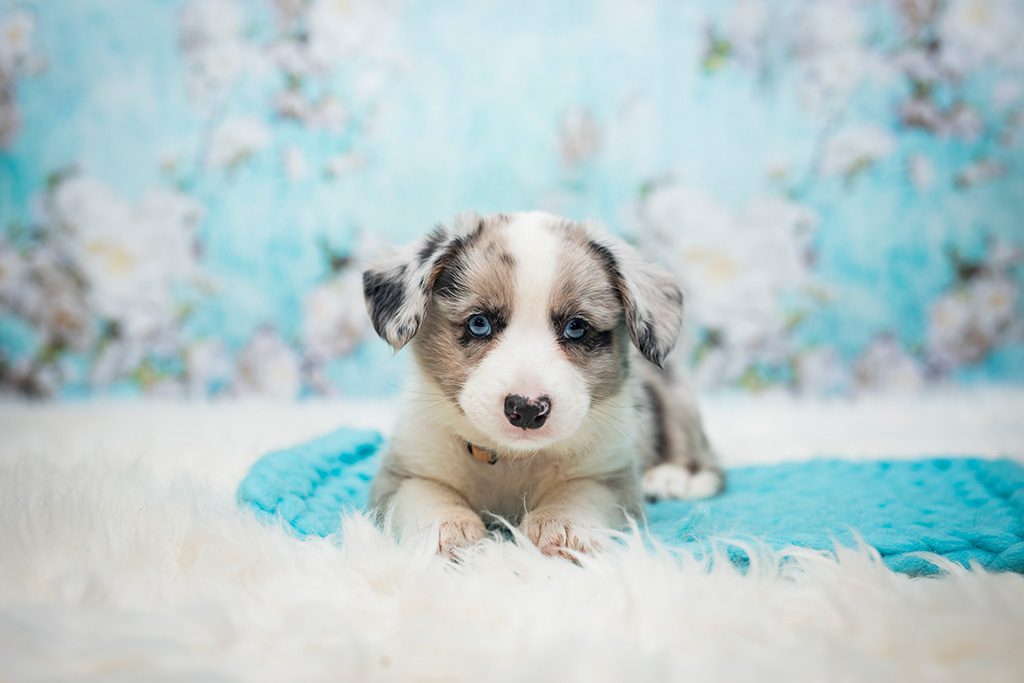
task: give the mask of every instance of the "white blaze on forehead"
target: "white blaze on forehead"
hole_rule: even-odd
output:
[[[494,347],[468,377],[459,396],[459,404],[476,428],[493,443],[514,450],[534,450],[568,438],[578,430],[591,406],[586,381],[561,351],[550,317],[550,302],[558,274],[561,240],[552,228],[560,219],[551,215],[537,212],[515,215],[504,227],[507,249],[515,263],[515,282],[507,284],[515,289],[514,306],[506,328],[500,334]],[[549,416],[543,428],[528,431],[510,426],[504,414],[504,398],[512,394],[534,398],[545,395],[552,405]]]
[[[542,330],[547,330],[549,314],[548,308],[555,280],[560,242],[550,226],[558,219],[550,214],[531,212],[517,215],[505,227],[508,248],[515,261],[516,283],[516,308],[510,321],[510,327],[535,326],[540,324]]]

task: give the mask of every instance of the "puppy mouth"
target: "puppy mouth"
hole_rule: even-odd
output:
[[[552,445],[562,438],[547,424],[538,428],[528,429],[505,423],[496,432],[491,432],[490,436],[497,445],[512,450],[532,451]]]

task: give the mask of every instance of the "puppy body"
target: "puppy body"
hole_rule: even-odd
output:
[[[666,274],[641,260],[632,248],[588,226],[540,212],[487,217],[463,216],[449,229],[441,227],[419,244],[386,260],[363,275],[368,307],[376,330],[397,349],[410,342],[416,362],[411,386],[371,498],[401,538],[437,533],[438,550],[445,552],[485,536],[485,520],[500,516],[516,524],[543,552],[588,551],[600,543],[602,532],[640,514],[642,495],[654,498],[701,496],[718,492],[722,481],[692,402],[659,366],[677,340],[682,312],[682,294]]]

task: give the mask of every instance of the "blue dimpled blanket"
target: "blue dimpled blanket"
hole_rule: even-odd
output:
[[[704,501],[664,501],[646,506],[647,523],[653,536],[669,546],[699,549],[714,538],[741,542],[728,548],[734,563],[746,562],[743,540],[776,548],[793,546],[831,550],[836,544],[853,545],[859,537],[877,550],[890,568],[913,575],[935,573],[936,567],[915,553],[931,552],[965,566],[973,561],[990,570],[1024,573],[1024,467],[1012,461],[963,458],[931,458],[912,461],[871,461],[819,460],[729,469],[726,493]],[[342,512],[366,507],[370,481],[378,467],[382,437],[375,432],[341,429],[313,441],[269,454],[255,463],[238,488],[238,500],[268,519],[279,519],[299,536],[326,536],[338,531]]]

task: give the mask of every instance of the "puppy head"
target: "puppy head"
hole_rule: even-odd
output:
[[[439,227],[420,243],[394,255],[364,273],[364,294],[376,332],[397,350],[412,340],[417,363],[467,419],[475,433],[461,436],[510,451],[536,451],[572,437],[600,405],[619,391],[628,375],[628,345],[632,342],[647,360],[660,365],[677,341],[682,315],[682,296],[678,287],[665,272],[644,261],[632,247],[587,225],[540,213],[522,213],[481,218],[474,215],[459,217],[450,228]]]

